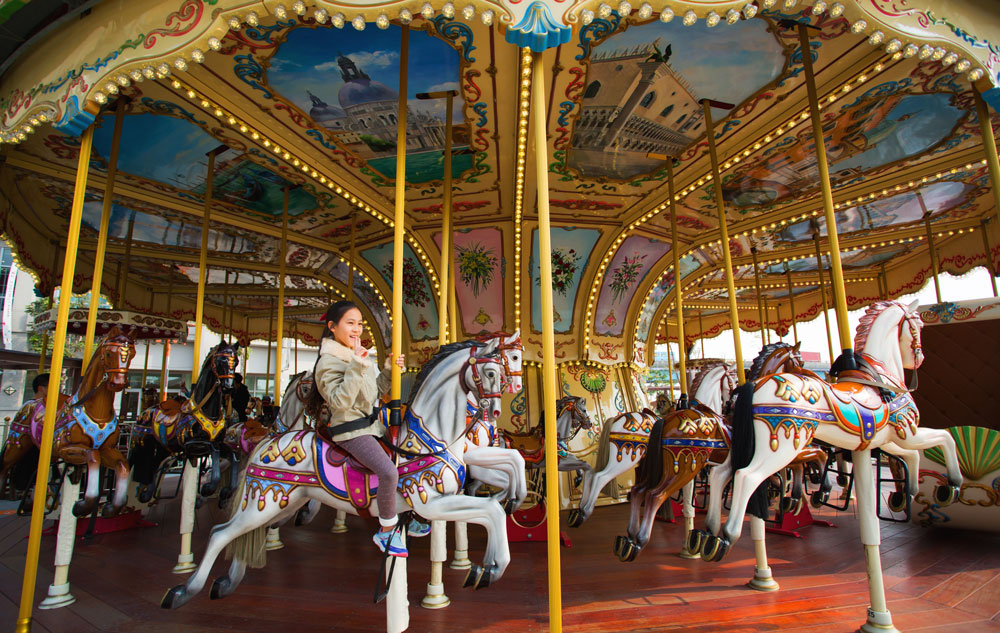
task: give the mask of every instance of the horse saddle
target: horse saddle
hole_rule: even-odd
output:
[[[544,460],[544,441],[541,435],[535,432],[531,431],[526,433],[517,433],[511,432],[505,433],[505,438],[509,448],[517,450],[522,456],[527,463],[538,464]]]
[[[857,383],[844,381],[833,384],[824,383],[828,402],[837,424],[844,430],[859,437],[865,445],[888,423],[889,408],[883,401],[877,390]]]
[[[188,404],[186,400],[182,401],[178,401],[174,399],[168,399],[161,402],[156,405],[159,410],[165,415],[172,417],[178,416],[182,412],[184,404]]]

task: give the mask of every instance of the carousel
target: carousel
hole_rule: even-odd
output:
[[[4,446],[4,475],[31,444],[39,449],[29,518],[3,518],[5,611],[19,631],[246,630],[576,630],[919,630],[948,625],[997,630],[1000,431],[996,422],[1000,309],[995,275],[1000,262],[1000,173],[994,130],[1000,127],[1000,17],[987,3],[794,0],[560,0],[332,2],[327,0],[165,0],[130,2],[0,2],[0,27],[15,36],[0,45],[0,233],[44,297],[65,289],[37,321],[52,341],[51,375],[61,375],[67,332],[85,336],[83,367],[67,395],[54,388],[19,412]],[[320,433],[306,404],[328,305],[354,301],[364,322],[361,344],[391,366],[389,390],[374,420],[384,425],[399,471],[400,536],[411,556],[383,556],[367,542],[378,479]],[[140,339],[184,340],[189,323],[194,331],[190,390],[183,399],[154,393],[126,434],[116,404]],[[234,379],[255,339],[275,343],[273,412],[238,422],[232,406]],[[144,516],[74,552],[77,517]],[[940,279],[977,269],[990,274],[977,300],[948,298]],[[311,349],[290,381],[280,373],[288,340]],[[705,358],[705,339],[731,337],[734,363]],[[430,524],[430,539],[407,538],[409,518]],[[91,293],[90,310],[70,308],[69,291]],[[800,325],[818,318],[826,335],[799,338]],[[332,531],[313,520],[324,505],[337,511]],[[934,303],[899,302],[930,284]],[[670,384],[659,400],[648,381],[658,370]],[[826,360],[824,372],[803,362],[803,353]],[[757,331],[761,350],[740,338]],[[669,350],[665,373],[656,347]],[[222,338],[209,347],[205,327]]]

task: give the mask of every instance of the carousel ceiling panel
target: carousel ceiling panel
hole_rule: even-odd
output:
[[[902,246],[894,245],[895,246],[877,247],[862,249],[848,250],[841,252],[841,259],[844,269],[861,269],[874,266],[900,255],[911,252],[911,249]],[[794,272],[818,271],[817,260],[813,257],[787,262],[788,268]],[[763,270],[768,274],[785,274],[785,263],[767,265]],[[824,271],[830,271],[829,255],[825,253],[822,259]]]
[[[633,236],[626,239],[609,263],[602,288],[596,306],[596,332],[601,335],[610,336],[620,336],[623,330],[629,306],[636,291],[651,268],[657,264],[670,250],[670,244],[659,240],[638,236]]]
[[[699,99],[708,98],[740,105],[779,76],[787,63],[785,50],[770,31],[768,22],[762,19],[741,21],[728,28],[726,46],[719,47],[708,26],[687,27],[679,19],[666,23],[657,20],[630,27],[614,13],[606,20],[598,20],[581,30],[578,60],[586,66],[586,77],[567,158],[568,167],[584,178],[627,180],[663,169],[662,159],[646,157],[650,153],[678,156],[704,132],[704,118]],[[725,111],[715,110],[712,117],[725,116]]]
[[[493,228],[459,230],[453,234],[454,256],[452,265],[456,275],[456,294],[464,331],[470,334],[501,330],[505,319],[505,299],[504,276],[506,262],[503,256],[503,234],[501,230]],[[441,244],[441,233],[435,233],[434,240],[439,249]]]
[[[637,325],[637,341],[643,341],[647,340],[650,328],[656,311],[664,301],[671,302],[674,288],[674,273],[672,267],[662,276],[649,292],[639,314]],[[693,255],[687,254],[680,259],[681,280],[696,272],[702,264]]]
[[[584,271],[591,260],[600,260],[600,254],[594,252],[594,248],[601,235],[600,230],[571,227],[552,227],[551,234],[552,289],[555,333],[571,332],[576,320],[582,320],[583,315],[578,314],[575,305]],[[540,278],[538,232],[536,228],[532,233],[532,248],[529,266],[531,273],[531,329],[539,333],[542,329],[541,303],[536,294],[542,291]]]
[[[438,319],[436,303],[434,297],[436,293],[423,266],[408,244],[404,244],[403,281],[403,310],[409,326],[411,339],[415,341],[436,337],[438,332]],[[381,274],[386,283],[392,285],[393,261],[393,244],[390,242],[364,251],[360,254]]]

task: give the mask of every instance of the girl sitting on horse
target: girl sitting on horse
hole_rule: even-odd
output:
[[[321,339],[319,357],[314,368],[314,380],[305,407],[316,419],[326,421],[316,429],[321,437],[337,444],[362,465],[376,474],[379,482],[376,498],[381,528],[372,539],[382,551],[394,556],[407,557],[407,551],[398,530],[393,530],[397,522],[396,505],[398,474],[395,463],[380,446],[378,438],[385,435],[385,428],[373,413],[381,398],[390,388],[391,357],[387,359],[381,372],[377,368],[374,353],[361,345],[363,326],[362,314],[354,302],[340,301],[330,305],[323,319],[326,323]],[[429,531],[428,525],[411,520],[408,530],[411,536],[425,536]],[[394,361],[403,369],[405,360],[401,353]]]

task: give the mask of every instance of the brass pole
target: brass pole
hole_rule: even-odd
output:
[[[401,371],[395,361],[402,352],[403,324],[405,317],[403,311],[403,274],[406,176],[407,113],[409,38],[409,27],[404,25],[401,30],[399,87],[398,87],[397,142],[394,209],[392,311],[393,324],[391,342],[390,425],[401,425]]]
[[[287,184],[284,189],[282,225],[280,255],[277,304],[276,345],[275,390],[274,407],[280,407],[281,389],[280,377],[283,357],[284,307],[284,300],[287,254],[287,248],[290,190]]]
[[[60,294],[57,313],[49,385],[46,401],[36,475],[35,494],[33,499],[23,581],[15,633],[27,633],[31,632],[33,605],[46,497],[48,486],[53,441],[60,389],[60,378],[62,370],[73,281],[77,256],[93,136],[93,125],[84,131],[81,138],[79,156],[60,287],[64,290]]]
[[[729,315],[733,336],[738,385],[743,385],[746,381],[740,336],[740,327],[736,299],[736,295],[726,215],[722,190],[722,183],[716,150],[711,110],[711,101],[707,99],[701,99],[706,127],[706,134],[711,162],[720,235],[720,249],[723,255],[723,263],[725,269],[729,302]]]
[[[698,316],[699,320],[700,340],[702,356],[702,359],[706,358],[705,351],[705,339],[704,335],[703,318],[703,312],[699,309]]]
[[[456,277],[453,273],[450,278],[450,299],[448,305],[448,317],[450,340],[457,342],[459,337],[460,327],[457,311],[456,284]]]
[[[444,167],[444,189],[442,198],[442,213],[443,217],[439,276],[440,280],[439,293],[439,346],[446,344],[449,339],[449,333],[448,324],[450,315],[449,308],[449,299],[452,293],[452,286],[450,282],[450,276],[454,276],[450,269],[453,261],[452,230],[452,128],[453,91],[448,91],[446,98],[446,113]]]
[[[847,355],[849,368],[853,366],[852,348],[852,341],[848,318],[845,285],[839,245],[839,240],[824,142],[824,136],[811,58],[807,24],[799,22],[799,35],[802,58],[815,146],[816,158],[823,198],[831,262],[834,302],[836,310],[838,331],[841,348]]]
[[[55,288],[56,288],[54,275],[59,263],[59,247],[53,246],[52,283],[52,287],[47,299],[47,309],[51,310],[54,304]],[[38,373],[44,372],[49,341],[49,333],[47,329],[43,334],[42,345],[39,361]],[[84,357],[86,359],[86,348]],[[95,316],[93,320],[96,320],[96,313]]]
[[[205,185],[204,206],[200,251],[198,281],[196,304],[195,331],[193,349],[193,360],[191,378],[192,389],[197,382],[200,369],[202,329],[204,313],[205,290],[207,270],[207,256],[213,186],[214,169],[217,149],[207,153],[208,159]]]
[[[761,296],[759,300],[760,304],[762,307],[763,317],[762,330],[762,342],[765,346],[771,342],[768,311],[769,307],[766,297]]]
[[[97,312],[99,305],[109,229],[120,144],[126,99],[118,98],[116,105],[112,142],[109,157],[98,239],[95,255],[90,299],[84,345],[81,375],[86,372],[92,354],[96,330]]]
[[[766,345],[766,333],[764,309],[760,284],[759,273],[757,258],[757,251],[756,246],[751,247],[752,261],[757,299],[759,316],[761,328],[760,329],[762,345]]]
[[[794,294],[790,268],[786,266],[786,275],[791,315],[791,319],[794,343],[796,344],[800,341],[797,334],[796,313],[794,303]]]
[[[670,399],[672,403],[675,402],[674,393],[674,386],[673,375],[674,367],[671,355],[669,336],[669,324],[665,316],[664,321],[664,327],[667,349],[668,371],[668,380],[670,392]],[[680,380],[684,380],[682,371]],[[685,388],[682,385],[682,394]]]
[[[990,122],[990,115],[988,107],[985,101],[977,90],[972,90],[974,96],[984,149],[989,170],[995,212],[1000,216],[1000,161],[998,161],[998,154],[996,142],[992,126]]]
[[[160,401],[166,401],[168,376],[168,365],[170,349],[171,344],[169,339],[164,338],[161,362],[160,383]],[[174,279],[173,271],[173,267],[171,264],[169,271],[168,289],[166,303],[166,314],[167,318],[171,318],[171,309]]]
[[[824,275],[823,270],[824,266],[820,247],[819,234],[817,231],[814,235],[814,241],[816,253],[817,264],[820,281],[820,290],[822,306],[822,315],[826,329],[827,339],[831,364],[835,359],[833,349],[832,336],[827,305]]]
[[[538,221],[540,279],[541,289],[552,288],[551,241],[547,148],[547,137],[544,86],[545,72],[542,53],[532,53],[532,106],[530,114],[534,134]],[[551,633],[562,633],[562,609],[559,517],[559,476],[556,459],[547,459],[545,463],[549,614],[549,629]],[[556,402],[557,392],[554,334],[554,313],[552,292],[541,292],[543,397],[545,416],[545,454],[552,456],[557,454]]]
[[[298,328],[297,326],[298,320],[293,321],[294,329],[294,362],[294,374],[298,374],[298,355],[299,345]]]
[[[354,283],[356,248],[356,223],[357,209],[352,209],[351,220],[350,243],[350,253],[347,289],[347,299],[354,302],[354,291],[353,289]]]
[[[270,305],[269,324],[267,334],[267,345],[266,368],[265,395],[270,395],[270,382],[272,378],[270,369],[271,367],[271,353],[272,333],[274,330],[274,320],[275,302],[273,298],[270,301]]]
[[[996,274],[994,268],[992,254],[987,231],[987,224],[988,220],[985,219],[981,221],[981,233],[983,242],[986,261],[986,267],[990,275],[990,277],[993,293],[995,297],[999,296],[996,280]]]
[[[882,299],[886,301],[889,297],[889,290],[886,272],[886,265],[884,261],[881,264],[881,269],[880,274],[882,285]]]
[[[935,290],[937,303],[942,303],[942,298],[939,277],[940,272],[938,259],[934,241],[934,237],[931,226],[931,215],[927,208],[921,192],[917,191],[916,196],[922,211],[929,250],[929,255],[931,262],[931,269]]]
[[[674,293],[678,338],[678,353],[680,392],[680,401],[686,401],[687,393],[686,358],[684,347],[685,334],[684,329],[683,304],[683,297],[677,225],[677,218],[674,187],[673,158],[668,158],[667,162],[668,196],[670,213],[671,248],[674,272]],[[667,343],[669,355],[669,326],[668,329]],[[673,388],[671,383],[671,399],[673,399]],[[671,378],[673,369],[671,364]]]
[[[124,259],[124,266],[119,268],[119,275],[117,293],[116,308],[120,310],[127,310],[124,298],[126,293],[128,281],[128,272],[130,268],[131,252],[135,218],[134,211],[130,216],[126,239]]]

